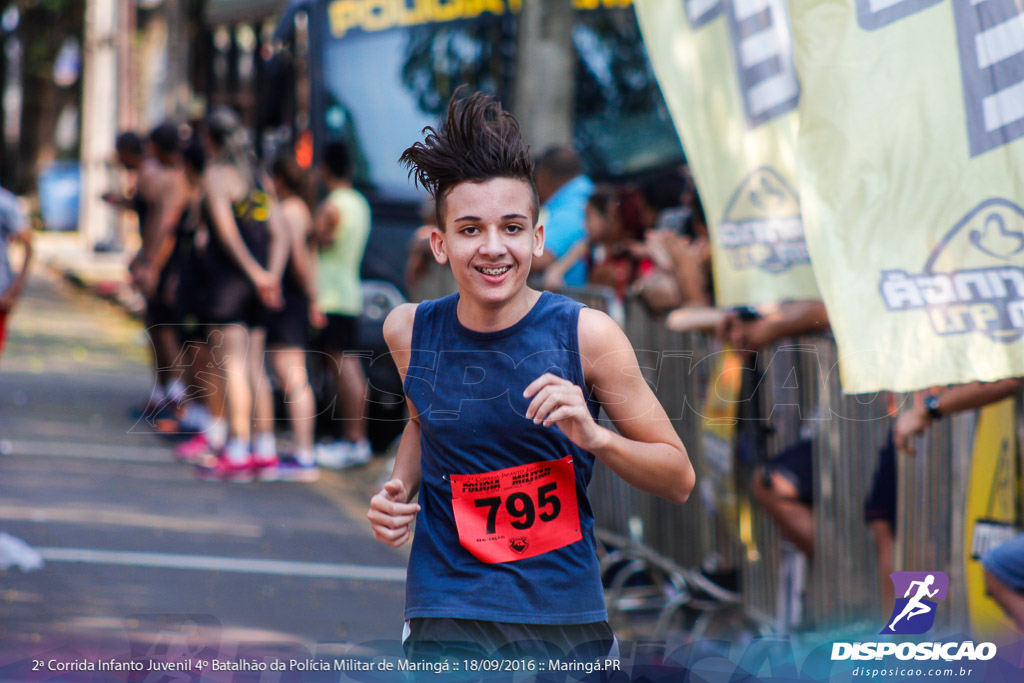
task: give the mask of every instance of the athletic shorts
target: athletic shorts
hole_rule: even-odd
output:
[[[154,294],[146,299],[146,323],[150,326],[169,324],[177,324],[181,322],[181,312],[176,302],[172,304],[167,302],[167,291],[171,277],[175,275],[179,265],[169,261],[159,274],[158,281]]]
[[[872,486],[864,504],[864,518],[866,522],[877,521],[886,521],[893,530],[896,525],[897,496],[896,492],[897,480],[897,472],[894,443],[890,434],[888,443],[880,450],[878,466],[873,477]]]
[[[618,645],[607,621],[581,624],[557,625],[530,624],[447,618],[414,618],[407,621],[402,644],[407,658],[414,661],[431,661],[445,658],[466,659],[518,659],[591,661],[618,657]]]
[[[286,286],[283,290],[284,306],[280,311],[270,311],[267,323],[267,346],[308,348],[309,342],[309,299],[304,292],[294,287]]]
[[[326,318],[326,325],[319,333],[319,347],[329,352],[342,352],[355,350],[356,326],[359,318],[352,316],[327,313]]]
[[[1021,534],[985,554],[981,560],[984,568],[1001,582],[1018,593],[1024,593],[1024,534]]]
[[[248,278],[226,274],[213,279],[204,300],[200,303],[198,312],[201,323],[214,327],[232,324],[243,324],[250,328],[265,327],[270,313],[263,304],[253,284]]]
[[[788,481],[796,488],[798,500],[808,506],[813,506],[814,498],[814,472],[811,440],[801,440],[772,458],[764,467],[765,475],[778,474]]]

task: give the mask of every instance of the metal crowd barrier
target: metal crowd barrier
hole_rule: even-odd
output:
[[[834,342],[827,334],[787,340],[760,351],[744,371],[745,382],[734,432],[723,463],[721,438],[711,433],[714,416],[704,414],[722,347],[708,335],[672,332],[637,299],[629,298],[622,308],[622,324],[636,351],[641,369],[682,437],[698,475],[698,487],[681,508],[634,489],[599,465],[590,489],[600,535],[615,549],[605,557],[606,569],[629,562],[609,588],[609,613],[650,608],[661,599],[658,629],[667,629],[674,611],[684,606],[714,612],[740,602],[752,628],[780,632],[809,628],[821,633],[875,629],[890,607],[882,604],[875,544],[864,518],[864,507],[880,457],[893,427],[892,409],[913,400],[910,395],[842,395]],[[963,585],[964,505],[977,414],[969,412],[938,422],[921,440],[916,458],[898,457],[898,503],[894,570],[945,570],[953,585]],[[815,474],[815,559],[809,563],[781,537],[775,526],[751,498],[750,482],[760,464],[802,439],[811,439]],[[740,578],[738,594],[708,584],[700,570],[737,570]],[[597,309],[616,312],[613,296],[607,291],[577,290],[570,294]],[[965,625],[967,605],[961,590],[937,623]],[[640,600],[626,588],[626,578],[640,574],[651,578],[650,593]],[[720,504],[730,491],[736,505],[730,510]],[[1024,431],[1019,411],[1018,430]]]
[[[833,340],[820,340],[817,346],[820,371],[823,382],[822,403],[813,444],[813,454],[816,473],[815,503],[816,554],[811,573],[810,608],[812,621],[818,629],[837,630],[875,625],[882,610],[879,599],[879,576],[874,542],[864,518],[864,502],[869,492],[878,463],[880,450],[887,441],[892,425],[889,415],[889,394],[882,392],[872,395],[843,395],[839,383],[836,348]]]

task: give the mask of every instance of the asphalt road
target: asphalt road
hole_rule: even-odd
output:
[[[131,411],[150,390],[146,340],[141,327],[115,308],[37,268],[24,301],[10,320],[9,342],[0,360],[0,531],[22,539],[45,558],[45,567],[34,571],[0,570],[0,680],[20,679],[32,659],[51,652],[66,660],[149,650],[171,658],[176,651],[228,657],[254,651],[307,652],[322,655],[383,651],[396,647],[401,633],[405,555],[374,542],[364,517],[368,496],[385,465],[380,457],[361,471],[327,474],[316,484],[234,484],[197,481],[189,468],[172,460],[172,442],[133,420]]]

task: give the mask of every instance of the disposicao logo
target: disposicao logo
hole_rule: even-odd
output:
[[[897,596],[889,622],[880,634],[923,634],[933,626],[936,614],[937,600],[945,600],[949,582],[948,576],[942,572],[897,572],[890,574]]]
[[[981,333],[995,342],[1010,343],[1024,337],[1024,209],[1010,200],[993,198],[982,202],[961,219],[940,242],[925,264],[922,272],[915,274],[900,270],[884,270],[879,285],[880,293],[889,311],[925,310],[934,331],[941,336]]]
[[[785,272],[790,266],[810,263],[797,194],[776,171],[768,167],[760,167],[747,176],[728,202],[717,233],[720,245],[726,252],[730,266],[739,270],[754,268],[771,273]]]
[[[919,572],[906,571],[889,574],[896,591],[896,599],[890,618],[880,634],[891,635],[914,635],[926,633],[934,624],[939,602],[945,600],[949,585],[949,577],[941,571]],[[990,660],[997,654],[997,648],[993,643],[985,642],[976,644],[972,641],[951,641],[947,642],[839,642],[833,643],[831,660],[878,660],[888,656],[894,656],[900,660],[935,661]]]

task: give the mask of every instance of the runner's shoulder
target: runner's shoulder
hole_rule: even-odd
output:
[[[585,356],[590,352],[606,352],[616,350],[624,344],[629,345],[628,340],[620,327],[610,316],[603,312],[595,309],[585,307],[580,310],[578,325],[578,335],[580,350]]]
[[[383,327],[383,333],[386,341],[392,352],[407,350],[411,348],[413,326],[418,303],[403,303],[392,310],[385,320]]]

